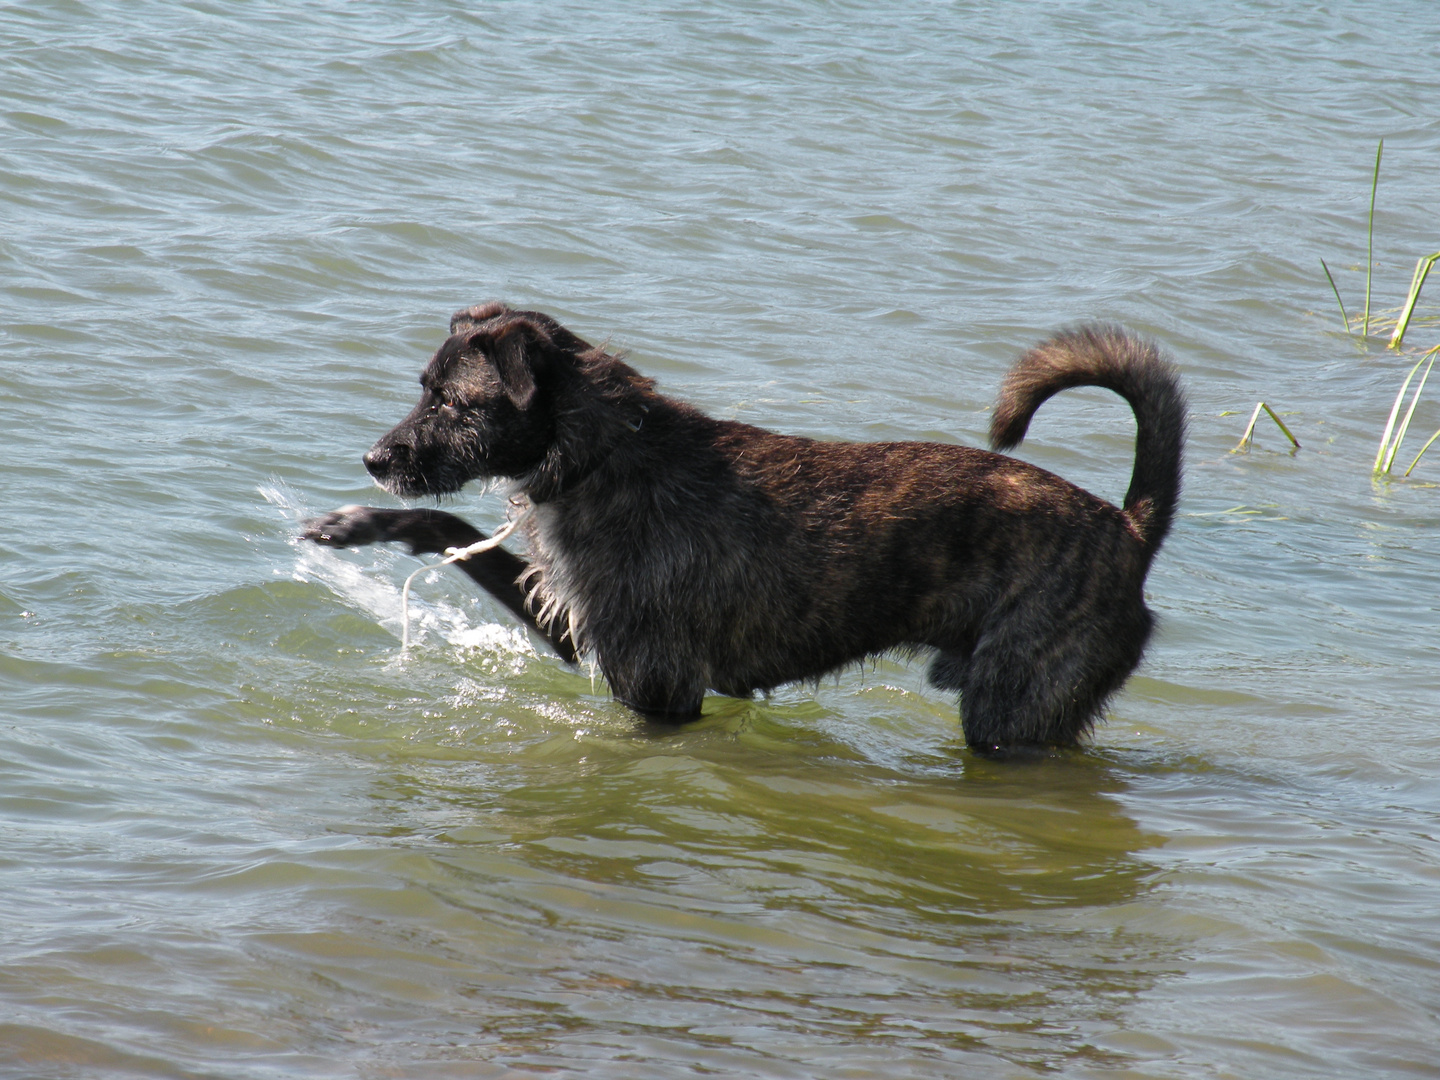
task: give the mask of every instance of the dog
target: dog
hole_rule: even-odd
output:
[[[570,660],[593,658],[615,698],[647,717],[681,722],[698,716],[705,692],[746,697],[888,652],[934,654],[928,681],[958,693],[964,737],[973,750],[996,755],[1078,743],[1140,661],[1154,622],[1142,595],[1147,572],[1172,524],[1180,492],[1186,409],[1178,373],[1153,345],[1111,325],[1064,330],[1022,356],[1002,383],[989,435],[997,451],[1019,444],[1037,407],[1059,390],[1088,385],[1108,388],[1129,401],[1138,424],[1133,474],[1123,507],[1116,507],[1049,472],[998,452],[927,442],[850,443],[815,441],[715,418],[669,396],[616,355],[589,344],[546,315],[493,302],[461,310],[420,378],[422,394],[414,410],[364,454],[364,465],[383,488],[402,497],[451,495],[471,480],[508,482],[512,499],[530,510],[523,524],[528,560],[498,547],[455,564]],[[466,546],[484,534],[442,510],[349,507],[307,523],[306,537],[333,547],[402,540],[417,554]]]

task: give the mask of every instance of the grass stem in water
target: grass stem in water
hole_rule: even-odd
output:
[[[1390,348],[1399,349],[1403,341],[1404,334],[1408,326],[1425,280],[1436,261],[1440,259],[1440,252],[1418,258],[1406,302],[1397,321],[1389,343]]]
[[[1435,346],[1420,357],[1403,382],[1392,406],[1384,431],[1373,469],[1376,475],[1389,474],[1395,456],[1405,436],[1422,392],[1436,358],[1440,353],[1440,346]],[[1427,358],[1429,362],[1419,384],[1416,388],[1402,422],[1397,431],[1396,421],[1407,390],[1422,364],[1426,364]]]
[[[1370,205],[1367,247],[1367,266],[1366,297],[1362,331],[1362,336],[1368,337],[1371,293],[1371,282],[1373,267],[1373,248],[1374,214],[1378,176],[1383,148],[1383,137],[1378,145],[1372,185],[1372,193]]]
[[[1352,334],[1353,332],[1350,327],[1345,309],[1337,287],[1324,259],[1321,259],[1322,266],[1336,298],[1347,334]]]
[[[1411,464],[1406,470],[1404,475],[1408,477],[1410,473],[1418,463],[1420,459],[1424,454],[1437,439],[1440,439],[1440,429],[1437,430],[1424,445]]]
[[[1280,418],[1266,402],[1262,401],[1255,407],[1246,429],[1240,441],[1230,453],[1236,453],[1247,449],[1253,440],[1253,432],[1259,416],[1262,410],[1269,415],[1291,443],[1296,450],[1301,448],[1299,442]]]

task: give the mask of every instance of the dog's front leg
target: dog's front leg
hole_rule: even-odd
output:
[[[598,660],[615,699],[651,722],[666,724],[681,724],[700,717],[704,692],[703,684],[672,672],[668,677],[655,670],[650,663],[628,660],[624,653],[619,657],[602,653]]]
[[[616,695],[616,700],[626,706],[646,720],[658,725],[678,725],[699,719],[701,715],[701,699],[676,705],[668,704],[648,705],[642,704],[628,698]]]
[[[397,541],[408,544],[412,555],[441,554],[450,548],[464,548],[488,537],[460,518],[443,511],[422,508],[409,510],[348,506],[305,523],[303,537],[323,545],[335,547],[361,546],[379,542]],[[563,659],[573,664],[576,660],[574,646],[538,623],[526,606],[524,593],[518,581],[529,565],[523,559],[498,547],[453,563],[532,629],[544,637]]]

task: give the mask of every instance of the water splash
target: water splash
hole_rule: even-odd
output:
[[[295,581],[323,583],[345,604],[364,612],[399,640],[403,635],[401,585],[410,556],[392,545],[375,545],[358,550],[327,548],[300,538],[298,524],[317,514],[284,481],[274,480],[256,489],[262,498],[279,512],[291,535],[292,563],[275,567],[275,573],[289,574]],[[459,651],[478,653],[519,675],[525,660],[538,655],[523,628],[486,619],[482,599],[471,598],[456,604],[442,597],[456,594],[455,581],[444,583],[455,575],[438,568],[416,579],[422,590],[412,589],[410,608],[412,645],[423,647],[427,639],[437,638]],[[431,599],[419,594],[429,590]]]

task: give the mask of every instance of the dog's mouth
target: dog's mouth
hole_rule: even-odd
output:
[[[442,496],[457,493],[469,478],[456,470],[444,467],[420,467],[413,448],[404,444],[389,443],[382,439],[364,455],[363,461],[367,470],[382,489],[401,497]]]
[[[409,478],[395,477],[376,478],[377,485],[384,490],[397,496],[405,498],[436,497],[454,494],[460,490],[461,484],[436,484],[428,480],[417,482]]]

